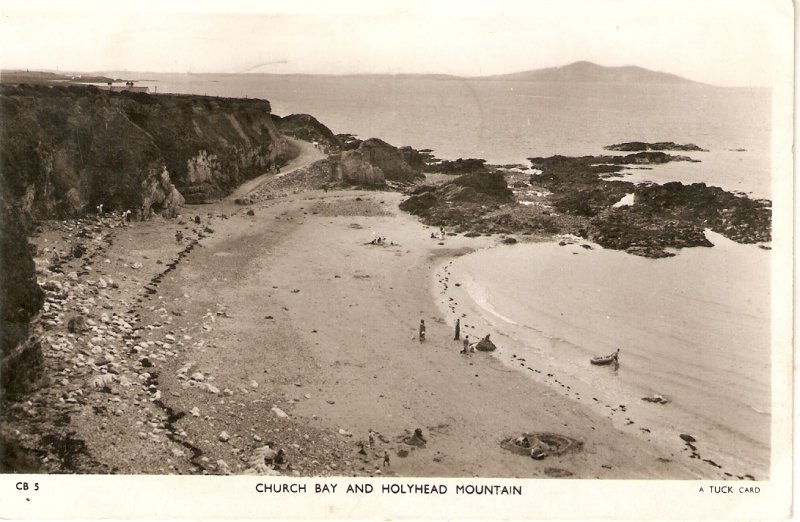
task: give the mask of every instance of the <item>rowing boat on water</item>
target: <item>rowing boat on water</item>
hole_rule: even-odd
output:
[[[605,356],[598,357],[591,359],[591,364],[598,365],[605,365],[613,363],[618,363],[618,356],[620,351],[618,348],[615,353]]]

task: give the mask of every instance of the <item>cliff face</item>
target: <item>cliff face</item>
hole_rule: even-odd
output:
[[[269,102],[261,100],[220,99],[192,96],[109,93],[86,87],[17,86],[0,90],[0,108],[4,122],[0,128],[0,154],[5,193],[20,204],[23,210],[37,217],[66,217],[80,215],[102,204],[105,210],[130,210],[144,218],[155,212],[172,214],[183,201],[202,202],[219,198],[246,179],[262,173],[275,164],[286,160],[289,145],[272,124]]]
[[[35,269],[27,236],[29,224],[0,196],[0,279],[0,343],[0,369],[1,395],[10,396],[23,391],[38,378],[43,366],[43,357],[38,341],[27,342],[28,326],[31,319],[39,310],[43,302],[43,293],[36,282]]]

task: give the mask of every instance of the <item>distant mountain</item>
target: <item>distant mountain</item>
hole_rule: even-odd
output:
[[[546,68],[508,74],[481,77],[481,79],[524,81],[587,83],[680,83],[699,83],[673,74],[655,71],[636,66],[626,66],[608,67],[585,61],[579,61],[565,66]]]

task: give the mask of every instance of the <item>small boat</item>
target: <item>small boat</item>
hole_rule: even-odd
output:
[[[607,365],[613,363],[618,363],[618,356],[620,351],[618,348],[615,353],[605,356],[598,357],[591,359],[591,364],[598,365]]]

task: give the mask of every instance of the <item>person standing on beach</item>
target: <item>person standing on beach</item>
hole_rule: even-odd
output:
[[[419,330],[419,338],[420,342],[425,340],[426,331],[426,327],[423,319],[420,321]]]
[[[383,467],[390,466],[390,457],[388,451],[385,450],[384,454]]]
[[[469,345],[469,336],[467,335],[465,335],[463,342],[463,348],[461,352],[461,353],[466,354],[468,353]]]
[[[454,340],[459,340],[460,338],[460,318],[457,318],[457,321],[455,327],[455,333]]]

